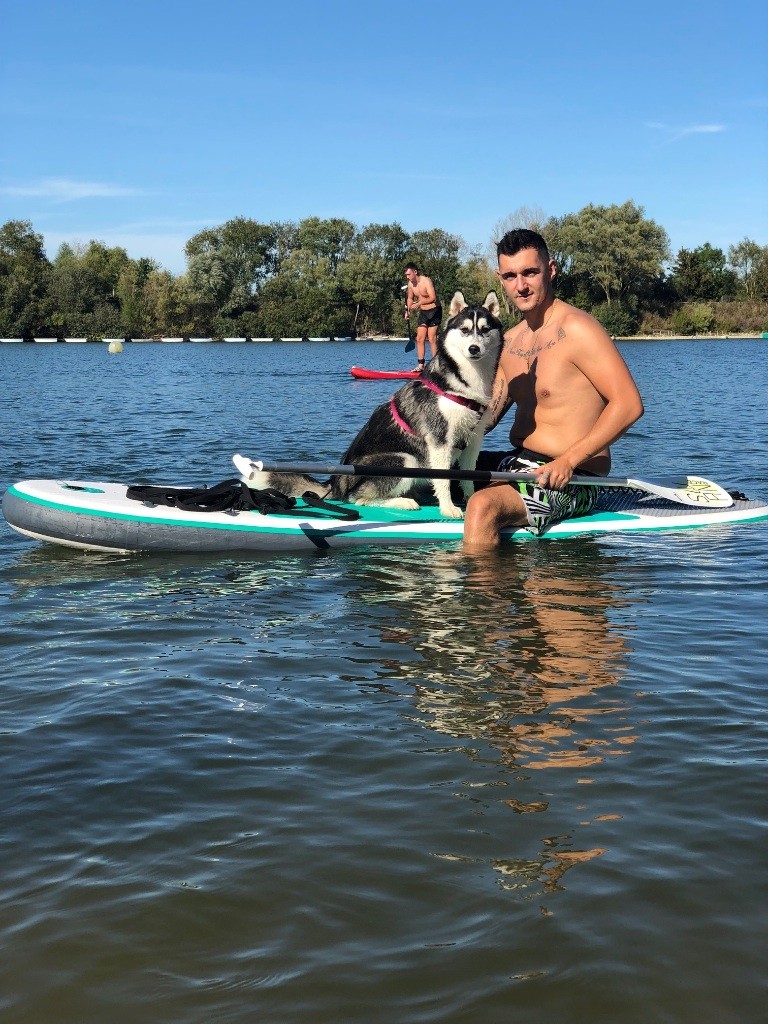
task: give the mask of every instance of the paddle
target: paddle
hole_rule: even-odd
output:
[[[410,320],[410,314],[406,317],[408,334],[408,341],[406,344],[404,351],[409,352],[415,348],[415,343],[413,339]],[[401,291],[407,291],[408,285],[401,286]],[[408,313],[407,302],[406,298],[406,313]]]
[[[312,475],[345,475],[426,479],[446,479],[485,482],[496,481],[532,481],[536,478],[530,473],[449,469],[431,469],[359,465],[338,465],[317,463],[271,464],[234,455],[233,462],[246,481],[255,472],[292,473],[304,473]],[[717,484],[704,478],[684,475],[663,480],[649,481],[632,478],[618,478],[574,476],[569,483],[578,486],[638,490],[684,505],[708,508],[725,508],[734,505],[730,494]]]

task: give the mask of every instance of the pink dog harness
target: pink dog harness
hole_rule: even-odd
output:
[[[403,418],[398,411],[393,397],[390,402],[390,411],[394,421],[403,431],[409,434],[413,434],[415,433],[408,423]]]
[[[428,379],[418,378],[415,383],[421,384],[440,396],[466,407],[475,412],[480,416],[487,410],[486,406],[465,397],[444,391]],[[390,412],[395,423],[405,432],[409,434],[416,433],[404,419],[398,410],[393,396],[390,402]]]
[[[421,384],[439,395],[475,411],[478,415],[482,415],[488,407],[475,401],[456,394],[446,392],[440,388],[431,381],[427,379],[420,378],[415,382]]]

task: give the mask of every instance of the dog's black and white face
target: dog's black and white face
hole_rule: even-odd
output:
[[[459,350],[466,359],[479,360],[489,354],[495,359],[503,338],[503,326],[498,319],[500,306],[495,292],[489,292],[482,305],[468,305],[462,293],[457,291],[452,298],[449,309],[450,317],[441,336],[440,343],[446,351]]]

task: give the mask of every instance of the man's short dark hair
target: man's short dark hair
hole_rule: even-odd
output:
[[[407,270],[412,270],[418,273],[419,269],[417,265],[412,262],[408,262],[404,268],[407,272]]]
[[[534,231],[527,229],[514,229],[507,232],[497,244],[497,256],[504,255],[510,257],[525,249],[534,248],[545,262],[549,262],[550,256],[546,242],[541,235]]]

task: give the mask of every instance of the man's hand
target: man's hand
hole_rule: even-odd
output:
[[[542,486],[558,490],[564,489],[572,478],[575,468],[565,456],[561,456],[540,467],[536,468],[533,472],[537,482]]]

